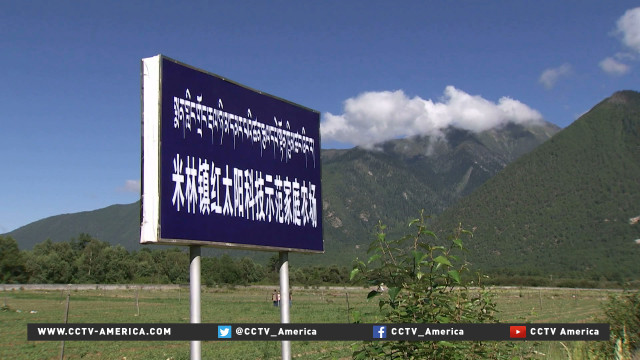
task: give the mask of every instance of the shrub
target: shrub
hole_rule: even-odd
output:
[[[611,358],[622,359],[631,359],[633,354],[640,357],[640,292],[624,292],[626,293],[615,295],[610,295],[609,299],[603,307],[605,318],[601,320],[610,324],[610,340],[607,342],[599,342],[592,344],[589,350],[589,357],[596,359],[607,359]]]
[[[462,281],[462,275],[469,272],[468,264],[460,259],[459,254],[466,251],[461,237],[472,237],[471,233],[459,227],[450,237],[448,246],[433,245],[437,242],[436,235],[425,227],[425,218],[422,213],[420,218],[412,221],[409,226],[414,228],[414,232],[396,240],[387,240],[384,225],[378,223],[376,239],[369,248],[370,258],[365,262],[357,260],[351,273],[351,280],[365,280],[371,285],[385,284],[389,290],[383,293],[373,289],[368,295],[368,299],[379,298],[379,308],[383,322],[396,323],[493,323],[498,322],[495,317],[496,305],[491,295],[485,290],[481,281],[484,277],[478,273],[474,281],[467,284]],[[352,356],[356,359],[496,359],[510,358],[518,351],[513,343],[486,342],[408,341],[364,342],[356,347]],[[361,314],[355,311],[353,320],[360,322]],[[521,357],[527,357],[529,349],[517,353]],[[467,285],[476,286],[472,293]]]

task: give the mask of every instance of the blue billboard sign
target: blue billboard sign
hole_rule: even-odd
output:
[[[309,252],[323,252],[319,116],[318,112],[250,88],[159,55],[142,60],[142,123],[143,134],[142,157],[143,166],[141,243],[159,243]]]

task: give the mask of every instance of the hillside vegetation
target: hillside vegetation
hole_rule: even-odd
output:
[[[396,140],[380,144],[374,149],[359,148],[322,151],[323,223],[326,255],[293,255],[290,260],[295,264],[316,264],[349,266],[355,257],[363,254],[372,238],[374,227],[381,220],[394,232],[404,232],[406,223],[423,208],[429,213],[439,213],[461,197],[470,193],[520,155],[530,151],[559,130],[555,125],[543,123],[528,126],[510,125],[478,134],[449,128],[443,138],[417,137]],[[132,204],[111,206],[103,209],[73,214],[64,214],[40,220],[6,234],[17,240],[21,249],[30,249],[49,238],[54,242],[64,242],[85,233],[114,245],[119,244],[129,251],[139,250],[140,201]],[[234,257],[249,256],[263,264],[271,254],[263,252],[217,250],[205,249],[205,254],[227,253]]]
[[[373,237],[375,225],[380,221],[387,225],[390,234],[399,235],[406,231],[406,224],[422,210],[429,214],[438,214],[461,198],[469,194],[521,155],[530,151],[548,139],[559,130],[555,125],[545,123],[525,126],[513,124],[476,134],[471,132],[449,128],[443,138],[417,137],[394,140],[380,144],[372,149],[358,148],[323,152],[323,205],[325,245],[327,252],[348,264],[356,256],[361,256]]]
[[[474,228],[474,238],[466,244],[472,250],[468,259],[477,266],[498,275],[541,275],[622,281],[640,276],[640,246],[633,241],[640,237],[640,226],[631,226],[629,219],[640,214],[640,94],[632,91],[622,91],[601,102],[578,120],[532,152],[515,161],[469,196],[463,199],[440,215],[434,223],[435,228],[445,231],[460,223],[467,228]]]
[[[364,256],[379,220],[386,225],[390,236],[404,233],[409,220],[424,210],[426,214],[436,215],[431,226],[442,234],[461,225],[467,229],[473,229],[474,237],[467,244],[471,251],[467,258],[475,267],[491,274],[494,279],[524,276],[541,279],[574,278],[594,283],[612,281],[619,283],[640,279],[640,247],[633,240],[640,238],[640,225],[631,225],[629,219],[640,215],[640,94],[633,91],[621,91],[599,103],[570,126],[555,135],[557,128],[548,124],[529,126],[512,125],[478,134],[448,128],[443,138],[416,137],[390,141],[369,149],[324,150],[322,154],[323,174],[323,223],[326,254],[322,255],[291,255],[293,265],[317,264],[349,266],[354,258]],[[61,215],[41,220],[9,233],[24,250],[50,238],[55,242],[68,241],[83,232],[111,244],[121,244],[128,250],[138,250],[139,203],[114,206],[90,212]],[[272,253],[218,250],[237,258],[248,256],[260,263],[266,263]]]
[[[94,237],[114,245],[118,244],[129,250],[137,249],[140,235],[140,201],[130,204],[119,204],[96,210],[69,214],[62,214],[39,220],[17,229],[7,234],[17,240],[21,249],[32,249],[35,245],[48,239],[57,242],[69,241],[81,234],[89,234]]]

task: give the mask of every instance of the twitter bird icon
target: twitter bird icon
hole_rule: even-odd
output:
[[[231,326],[227,325],[223,325],[225,326],[218,326],[218,338],[231,338]]]

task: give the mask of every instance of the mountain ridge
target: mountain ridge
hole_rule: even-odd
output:
[[[372,239],[375,225],[379,220],[388,226],[388,237],[406,233],[408,220],[418,216],[421,209],[427,214],[435,214],[430,226],[443,238],[460,224],[473,232],[473,237],[465,242],[470,251],[466,258],[473,267],[496,276],[570,277],[597,281],[606,280],[619,282],[640,277],[640,247],[633,240],[640,237],[640,230],[630,219],[640,215],[640,92],[620,91],[601,101],[566,128],[556,133],[552,125],[545,129],[528,129],[522,126],[509,126],[479,135],[450,128],[443,138],[416,137],[385,142],[372,149],[357,148],[323,150],[321,156],[323,167],[323,222],[326,254],[322,255],[295,254],[289,258],[293,264],[338,264],[348,266],[356,256],[362,256]],[[68,231],[57,241],[67,241],[83,232],[114,244],[117,236],[126,238],[125,248],[138,248],[139,202],[75,214],[59,215],[38,221],[8,233],[16,239],[22,249],[30,247],[20,231],[31,230],[33,244],[43,241],[59,228]],[[252,252],[249,256],[264,260],[270,255],[266,252]],[[234,256],[247,256],[247,252],[222,250]],[[105,229],[112,230],[114,235],[106,234]]]
[[[371,238],[371,233],[378,220],[386,223],[391,228],[399,229],[422,208],[433,213],[438,213],[501,170],[509,162],[546,140],[560,129],[552,124],[544,123],[536,126],[509,125],[478,134],[453,128],[445,130],[442,137],[415,136],[407,139],[398,139],[378,144],[372,149],[359,148],[322,150],[321,157],[323,164],[323,214],[326,257],[304,256],[304,261],[329,262],[347,264],[365,249]],[[55,242],[69,240],[84,232],[113,244],[120,244],[129,250],[139,249],[139,201],[131,204],[110,206],[92,211],[58,215],[39,220],[8,233],[17,240],[21,249],[30,248],[48,238]],[[263,252],[227,251],[234,256],[266,257]]]
[[[471,250],[468,260],[487,270],[498,272],[526,274],[554,273],[597,280],[601,277],[617,281],[638,277],[640,273],[640,247],[632,241],[638,237],[638,229],[629,225],[629,219],[640,213],[640,93],[633,91],[621,91],[602,101],[568,127],[534,150],[518,159],[471,194],[439,215],[433,223],[434,228],[443,233],[461,223],[468,228],[475,228],[474,237],[468,245]]]

